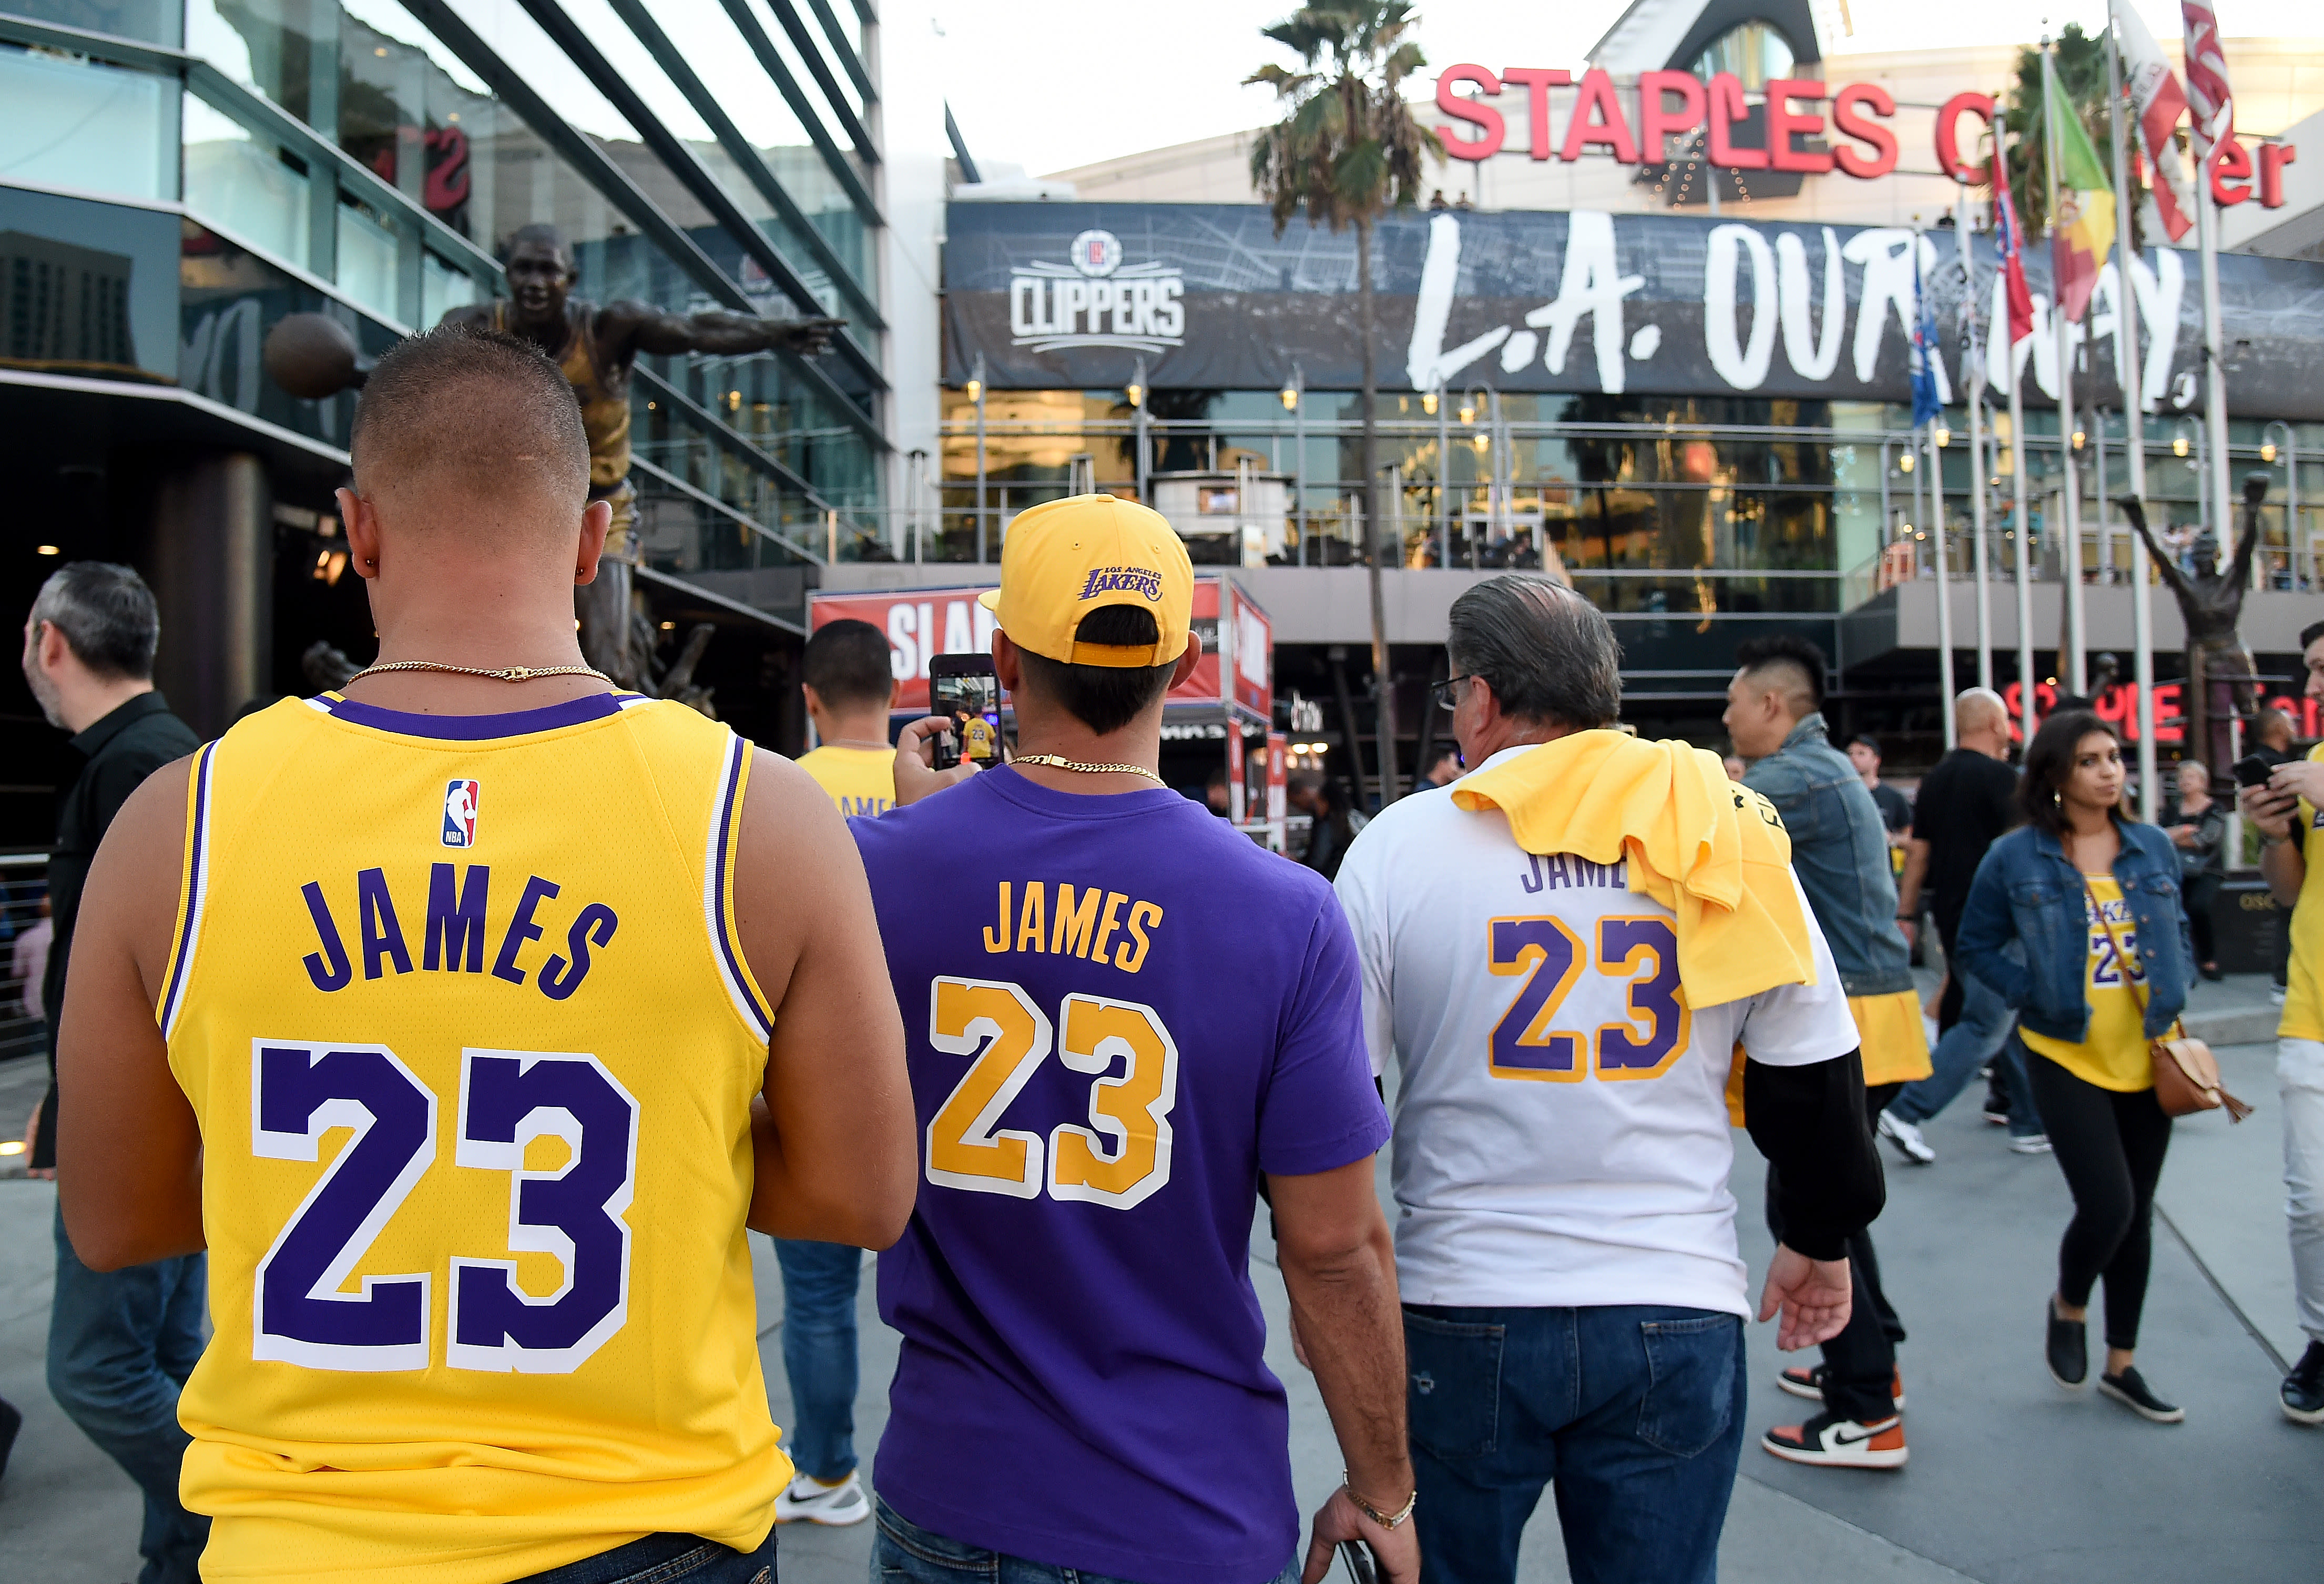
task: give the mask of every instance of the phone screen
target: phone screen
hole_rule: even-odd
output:
[[[988,767],[1000,762],[1001,736],[1000,682],[992,671],[953,672],[933,669],[930,680],[932,712],[951,720],[954,751],[961,757]]]

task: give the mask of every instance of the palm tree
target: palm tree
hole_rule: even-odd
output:
[[[2028,236],[2041,236],[2049,229],[2046,171],[2045,107],[2040,49],[2021,48],[2000,119],[2015,140],[2005,155],[2013,202]],[[2055,74],[2067,113],[2078,116],[2103,160],[2110,147],[2111,129],[2105,35],[2086,35],[2079,23],[2067,23],[2056,41]],[[2147,185],[2136,170],[2128,174],[2128,191],[2116,196],[2130,208],[2134,247],[2144,245],[2138,211]]]
[[[1421,49],[1406,37],[1415,20],[1410,0],[1321,0],[1260,31],[1300,57],[1300,69],[1263,64],[1244,81],[1273,88],[1283,108],[1283,119],[1257,136],[1250,160],[1253,188],[1268,201],[1278,236],[1302,208],[1311,225],[1326,224],[1335,232],[1352,226],[1357,237],[1359,329],[1362,375],[1361,449],[1374,670],[1377,686],[1380,800],[1384,805],[1398,796],[1394,698],[1384,616],[1374,346],[1375,313],[1371,241],[1375,223],[1388,209],[1414,208],[1419,197],[1423,154],[1445,157],[1438,137],[1417,123],[1402,96],[1402,86],[1426,63]]]

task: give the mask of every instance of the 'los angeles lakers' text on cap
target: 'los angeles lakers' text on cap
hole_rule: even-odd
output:
[[[1046,502],[1019,514],[1008,526],[1002,551],[1000,587],[979,597],[1014,644],[1036,654],[1066,663],[1120,668],[1151,668],[1176,662],[1185,651],[1191,623],[1193,572],[1185,545],[1164,516],[1141,505],[1103,493]],[[1160,640],[1154,644],[1107,645],[1078,641],[1076,631],[1085,614],[1111,604],[1147,607],[1156,618]]]

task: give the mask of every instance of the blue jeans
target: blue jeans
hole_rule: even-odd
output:
[[[856,1468],[859,1461],[853,1443],[853,1408],[859,1383],[856,1303],[863,1251],[854,1246],[811,1241],[773,1239],[784,1282],[783,1358],[794,1411],[788,1450],[798,1470],[825,1484],[836,1484]]]
[[[1553,1482],[1573,1584],[1711,1584],[1741,1445],[1747,1397],[1744,1324],[1735,1314],[1675,1307],[1473,1308],[1405,1305],[1404,1317],[1423,1584],[1511,1584],[1521,1536],[1546,1484]]]
[[[104,1274],[80,1263],[69,1240],[60,1209],[55,1218],[56,1270],[47,1355],[48,1388],[66,1414],[141,1487],[143,1496],[139,1584],[194,1584],[211,1520],[187,1511],[179,1500],[180,1468],[190,1438],[177,1421],[180,1393],[203,1349],[202,1322],[206,1299],[206,1255],[195,1254]]]
[[[773,1527],[758,1548],[747,1554],[692,1534],[658,1533],[520,1580],[516,1584],[775,1584],[778,1532]]]
[[[874,1496],[876,1535],[871,1570],[872,1584],[963,1584],[972,1577],[989,1584],[1128,1584],[1122,1580],[1084,1570],[1026,1560],[958,1542],[916,1525]],[[1266,1584],[1296,1584],[1301,1570],[1301,1557],[1296,1556]]]
[[[2011,1102],[2009,1129],[2014,1137],[2043,1132],[2024,1073],[2023,1048],[2011,1036],[2015,1017],[1999,993],[1971,975],[1957,975],[1962,992],[1961,1018],[1942,1035],[1931,1055],[1932,1074],[1907,1085],[1887,1108],[1900,1119],[1919,1125],[1943,1111],[1984,1063],[1998,1056],[2006,1064]]]

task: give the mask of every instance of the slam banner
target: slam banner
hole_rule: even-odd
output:
[[[1584,211],[1406,213],[1382,222],[1376,237],[1377,376],[1386,391],[1494,384],[1505,391],[1907,401],[1916,239],[1912,229]],[[945,256],[947,385],[961,386],[980,354],[994,389],[1120,389],[1144,357],[1149,386],[1272,391],[1299,373],[1311,391],[1359,389],[1354,239],[1294,220],[1279,239],[1259,206],[954,202]],[[2226,254],[2219,259],[2230,409],[2255,417],[2324,420],[2324,264]],[[2115,405],[2118,315],[2126,295],[2135,303],[2147,410],[2163,415],[2200,408],[2200,297],[2191,252],[2152,247],[2130,269],[2129,292],[2110,256],[2082,321],[2072,326],[2080,390]],[[1918,266],[1941,320],[1968,291],[1987,325],[2003,302],[1991,236],[1973,237],[1974,279],[1966,282],[1949,231],[1920,234]],[[2032,405],[2052,403],[2059,375],[2046,250],[2027,249],[2034,329],[1991,374],[1997,394],[2022,377]],[[1956,351],[1938,371],[1940,400],[1951,404],[1963,382]]]

